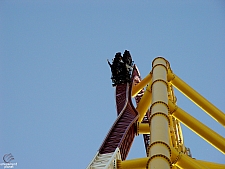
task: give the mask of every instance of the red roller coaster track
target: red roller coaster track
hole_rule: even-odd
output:
[[[123,160],[125,160],[128,154],[136,133],[136,123],[138,119],[138,113],[134,107],[132,103],[131,96],[131,89],[133,84],[135,85],[136,84],[140,82],[140,75],[136,66],[135,65],[133,70],[132,77],[132,83],[120,84],[116,86],[116,104],[118,117],[108,133],[99,150],[99,154],[103,154],[115,152],[116,148],[120,148],[121,158]],[[146,150],[147,152],[147,148],[149,144],[149,135],[144,135],[144,139]],[[135,98],[137,103],[138,103],[143,94],[143,89]],[[148,123],[148,118],[147,113],[143,121],[143,122]]]

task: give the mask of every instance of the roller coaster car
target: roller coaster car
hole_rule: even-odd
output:
[[[120,52],[116,53],[115,58],[113,60],[112,65],[108,60],[108,63],[110,66],[112,74],[111,78],[113,83],[112,86],[115,86],[119,84],[130,83],[131,81],[131,73],[133,65],[132,57],[131,56],[129,52],[130,51],[125,50],[124,55],[123,53],[123,57]]]

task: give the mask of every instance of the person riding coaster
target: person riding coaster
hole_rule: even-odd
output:
[[[112,64],[107,60],[109,65],[111,69],[112,75],[111,77],[112,81],[113,84],[111,85],[115,86],[119,84],[130,83],[131,81],[131,73],[133,65],[133,62],[130,54],[129,51],[125,50],[124,55],[123,53],[123,57],[120,52],[116,53],[116,54],[112,62]]]

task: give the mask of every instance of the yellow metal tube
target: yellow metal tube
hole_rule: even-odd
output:
[[[158,57],[153,61],[152,76],[152,86],[151,84],[152,92],[152,104],[150,109],[151,113],[150,120],[149,118],[150,124],[150,131],[151,135],[150,139],[150,144],[149,148],[148,155],[150,158],[148,166],[148,169],[160,168],[165,169],[170,169],[171,167],[170,157],[169,136],[169,129],[168,106],[168,94],[167,87],[168,89],[167,82],[167,66],[166,62],[167,62],[164,58],[160,57]]]
[[[171,160],[174,167],[176,166],[180,168],[181,169],[224,169],[225,167],[225,165],[224,164],[220,164],[209,162],[198,160],[192,158],[186,155],[181,152],[177,151],[174,147],[171,147]],[[146,167],[150,164],[148,164],[151,159],[152,158],[146,157],[144,158],[140,158],[129,160],[122,161],[120,160],[117,161],[117,169],[146,169]]]
[[[148,123],[139,123],[137,127],[138,127],[137,132],[138,130],[138,134],[150,134],[150,127]]]
[[[147,164],[149,159],[148,157],[144,158],[141,158],[129,160],[121,161],[118,160],[117,163],[117,169],[146,169]]]
[[[171,160],[172,164],[180,168],[181,169],[208,169],[208,167],[205,167],[201,165],[202,164],[198,163],[198,161],[193,159],[186,155],[181,152],[178,152],[175,148],[171,147],[172,157],[171,155]]]
[[[199,121],[190,115],[170,101],[169,100],[168,104],[170,111],[175,118],[176,118],[190,129],[201,137],[216,148],[224,154],[225,154],[225,138],[224,138],[214,131],[208,127],[203,124]]]
[[[191,100],[208,114],[213,118],[220,123],[225,127],[225,114],[211,103],[206,99],[202,96],[196,91],[187,84],[176,75],[172,73],[173,72],[169,69],[168,73],[168,77],[167,77],[169,82],[170,82],[180,91],[187,97]]]
[[[152,75],[150,72],[147,76],[136,85],[135,84],[132,88],[132,97],[134,97],[147,85],[150,81],[152,77]]]
[[[205,166],[209,169],[225,169],[225,164],[221,164],[209,162],[205,161],[197,160],[196,161],[203,166]]]
[[[152,85],[149,85],[146,89],[143,96],[142,97],[137,106],[136,108],[137,112],[138,110],[139,116],[138,122],[141,123],[146,113],[150,106],[151,102],[151,95],[152,95],[150,87]]]

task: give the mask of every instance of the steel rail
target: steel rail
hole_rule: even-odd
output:
[[[110,153],[115,151],[117,147],[120,149],[121,155],[121,160],[125,160],[127,156],[133,141],[136,134],[135,125],[138,118],[138,113],[134,107],[131,100],[131,87],[132,83],[130,84],[126,83],[128,84],[120,84],[116,86],[116,100],[117,112],[118,116],[117,119],[111,128],[101,146],[99,150],[100,154]]]

